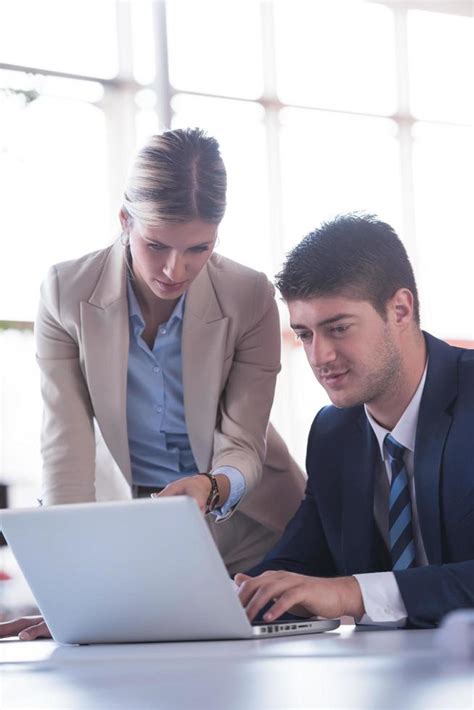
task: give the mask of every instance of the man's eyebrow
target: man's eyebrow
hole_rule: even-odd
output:
[[[347,318],[353,318],[355,314],[347,313],[340,313],[333,316],[317,323],[317,327],[323,326],[334,323]],[[296,324],[290,323],[290,327],[294,330],[301,329],[306,329],[309,327],[302,324],[294,323]]]

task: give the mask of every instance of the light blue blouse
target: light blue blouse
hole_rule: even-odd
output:
[[[145,325],[141,310],[129,279],[127,285],[130,326],[130,335],[127,386],[127,423],[133,485],[162,487],[175,480],[198,472],[189,441],[185,420],[182,375],[181,337],[185,304],[185,293],[178,301],[168,321],[159,326],[153,348],[149,348],[142,337]],[[239,501],[245,490],[245,479],[239,470],[229,466],[214,469],[214,473],[223,473],[229,477],[231,489],[229,498],[224,507],[215,511],[219,515],[225,515]]]

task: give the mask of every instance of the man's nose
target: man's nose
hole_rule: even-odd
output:
[[[335,360],[336,355],[335,350],[332,342],[327,338],[314,335],[313,337],[308,355],[310,363],[313,368],[321,368]]]

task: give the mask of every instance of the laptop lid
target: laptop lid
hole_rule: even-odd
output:
[[[264,633],[262,626],[252,627],[237,597],[234,587],[198,506],[192,498],[183,496],[151,500],[63,505],[23,510],[9,510],[0,512],[0,525],[55,640],[62,643],[105,643],[247,638]],[[303,620],[302,631],[321,631],[336,627],[339,622],[327,621],[307,622]],[[298,629],[282,628],[281,632],[296,633]]]

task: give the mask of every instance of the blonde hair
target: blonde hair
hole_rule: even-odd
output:
[[[150,226],[154,226],[167,222],[186,222],[196,219],[215,224],[219,224],[225,212],[227,179],[225,167],[221,157],[218,142],[199,128],[187,129],[169,130],[161,134],[152,136],[147,143],[139,152],[131,168],[124,197],[123,208],[130,217]]]

